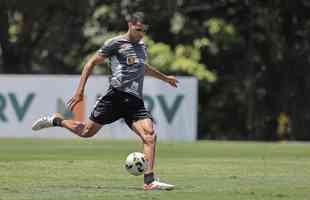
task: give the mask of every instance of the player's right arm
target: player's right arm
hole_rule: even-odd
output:
[[[81,74],[79,83],[78,87],[75,92],[74,96],[69,100],[67,104],[69,109],[69,110],[73,110],[74,106],[79,102],[83,100],[85,86],[89,76],[91,73],[95,65],[103,63],[104,59],[105,61],[106,56],[103,54],[96,53],[87,61],[83,68],[83,70]]]
[[[92,71],[95,65],[100,64],[106,59],[104,58],[110,57],[115,54],[118,48],[118,45],[117,40],[111,39],[106,41],[102,47],[98,50],[96,54],[91,57],[86,63],[83,68],[78,87],[74,95],[68,102],[68,108],[73,111],[74,106],[79,102],[83,100],[85,86],[88,78]]]

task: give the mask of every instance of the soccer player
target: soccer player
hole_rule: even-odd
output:
[[[112,73],[109,80],[110,85],[106,94],[98,99],[90,115],[89,119],[85,122],[76,121],[69,119],[65,119],[58,113],[40,118],[32,124],[32,129],[35,131],[51,127],[62,127],[67,129],[79,136],[85,138],[94,136],[105,124],[111,123],[123,117],[127,125],[142,139],[145,158],[148,162],[148,166],[144,174],[144,190],[171,190],[175,186],[155,180],[153,171],[155,156],[156,134],[154,131],[152,115],[145,108],[142,94],[144,77],[145,74],[161,80],[176,88],[178,82],[175,76],[168,76],[160,72],[145,62],[147,56],[145,44],[142,39],[147,29],[147,25],[143,13],[137,12],[132,15],[127,19],[128,27],[127,33],[107,40],[103,46],[90,58],[84,66],[81,74],[79,83],[74,95],[68,102],[68,107],[71,111],[79,102],[83,100],[85,86],[88,78],[96,64],[101,64],[105,59],[109,58],[111,62],[110,66]]]

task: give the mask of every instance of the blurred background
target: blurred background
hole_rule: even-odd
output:
[[[107,39],[127,30],[125,16],[136,11],[144,11],[151,22],[150,28],[145,39],[149,50],[149,63],[163,72],[169,74],[193,76],[198,79],[198,122],[197,135],[198,139],[252,140],[276,141],[281,140],[310,140],[309,130],[310,126],[310,92],[310,78],[310,4],[309,0],[263,0],[259,1],[249,0],[156,0],[122,0],[118,1],[106,0],[29,0],[25,1],[9,0],[0,0],[0,74],[47,74],[51,75],[80,74],[84,63],[103,43]],[[110,74],[108,68],[96,67],[93,74],[102,75]]]

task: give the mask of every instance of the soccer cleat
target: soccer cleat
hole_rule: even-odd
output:
[[[175,186],[173,185],[161,182],[157,181],[159,180],[154,180],[152,183],[148,184],[144,184],[144,189],[145,191],[150,190],[170,190],[174,189]]]
[[[56,116],[57,118],[57,115],[53,114],[55,115],[49,116],[45,116],[40,118],[33,123],[32,128],[33,131],[37,131],[42,129],[52,127],[53,125],[53,121]]]

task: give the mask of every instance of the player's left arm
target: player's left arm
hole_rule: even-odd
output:
[[[175,78],[177,77],[173,76],[166,75],[162,73],[153,67],[148,64],[144,64],[145,74],[153,77],[163,81],[169,84],[174,87],[177,87],[177,84],[180,82]]]

